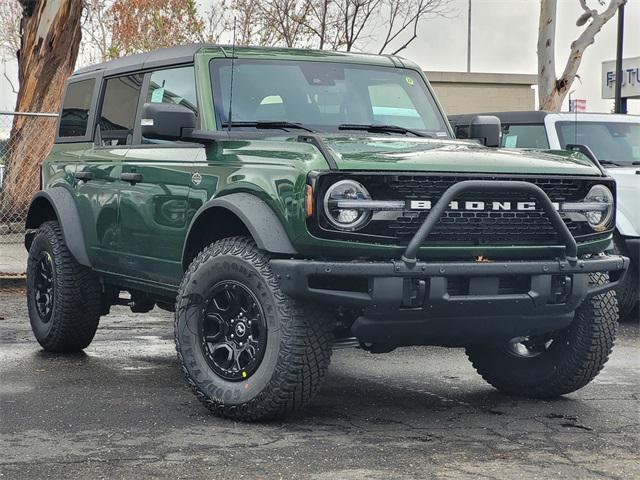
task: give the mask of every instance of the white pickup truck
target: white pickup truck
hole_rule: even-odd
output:
[[[614,240],[614,248],[631,259],[631,264],[625,281],[618,287],[617,292],[621,318],[627,316],[638,302],[639,296],[640,242],[640,116],[634,115],[583,113],[556,113],[540,111],[522,111],[518,112],[494,112],[481,114],[499,117],[502,129],[501,148],[545,149],[564,149],[568,146],[574,150],[578,146],[584,146],[583,152],[596,158],[609,175],[616,179],[617,185],[616,233]],[[476,114],[450,116],[449,119],[458,138],[469,138],[469,125]]]

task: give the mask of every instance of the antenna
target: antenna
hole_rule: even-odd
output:
[[[234,16],[232,53],[231,64],[230,85],[229,104],[228,117],[227,128],[229,133],[231,131],[232,121],[232,107],[233,91],[234,69],[235,54],[236,32],[236,17]]]
[[[574,119],[574,144],[577,144],[578,130],[578,116],[577,103],[574,98],[573,105],[571,103],[572,95],[576,90],[574,89],[569,92],[569,98],[570,112],[573,107]],[[581,86],[582,86],[581,76],[576,75],[576,79],[579,81]]]

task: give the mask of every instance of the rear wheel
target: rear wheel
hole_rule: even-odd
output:
[[[497,347],[468,347],[467,353],[474,367],[485,380],[499,390],[508,394],[537,398],[550,398],[576,391],[590,382],[599,372],[606,362],[614,344],[618,315],[618,309],[614,290],[607,292],[587,300],[576,310],[574,321],[564,330],[536,337],[523,337],[513,339],[505,345]],[[607,275],[602,273],[591,274],[591,284],[604,284],[608,279]]]
[[[261,420],[281,416],[301,407],[310,400],[319,387],[329,365],[333,338],[333,322],[322,308],[299,303],[283,294],[270,268],[268,255],[259,249],[250,238],[236,237],[221,240],[204,249],[191,264],[180,286],[176,308],[175,335],[177,352],[189,385],[200,400],[216,415],[244,421]]]
[[[29,251],[27,267],[27,298],[30,321],[35,338],[45,350],[55,352],[75,352],[87,347],[93,339],[99,322],[101,290],[97,275],[91,269],[81,265],[74,259],[67,247],[59,224],[53,220],[42,224],[34,238]]]

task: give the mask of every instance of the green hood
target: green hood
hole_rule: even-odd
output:
[[[564,151],[514,150],[488,148],[471,142],[455,140],[443,140],[419,138],[403,138],[383,136],[335,136],[327,135],[323,138],[334,155],[339,168],[343,170],[382,170],[405,171],[496,173],[531,174],[588,175],[600,175],[600,171],[582,154]]]

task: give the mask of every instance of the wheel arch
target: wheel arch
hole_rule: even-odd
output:
[[[210,200],[201,207],[192,220],[187,233],[182,255],[182,267],[186,270],[199,251],[212,242],[231,236],[244,235],[251,236],[259,248],[270,253],[292,255],[297,253],[290,240],[280,220],[272,209],[262,200],[256,196],[248,193],[234,193]]]
[[[43,222],[56,220],[60,225],[67,247],[77,262],[88,267],[92,266],[87,253],[79,214],[73,194],[66,188],[58,186],[49,188],[39,192],[33,197],[28,210],[25,226],[27,232],[25,236],[25,248],[29,249],[35,233],[30,231],[38,228]]]

